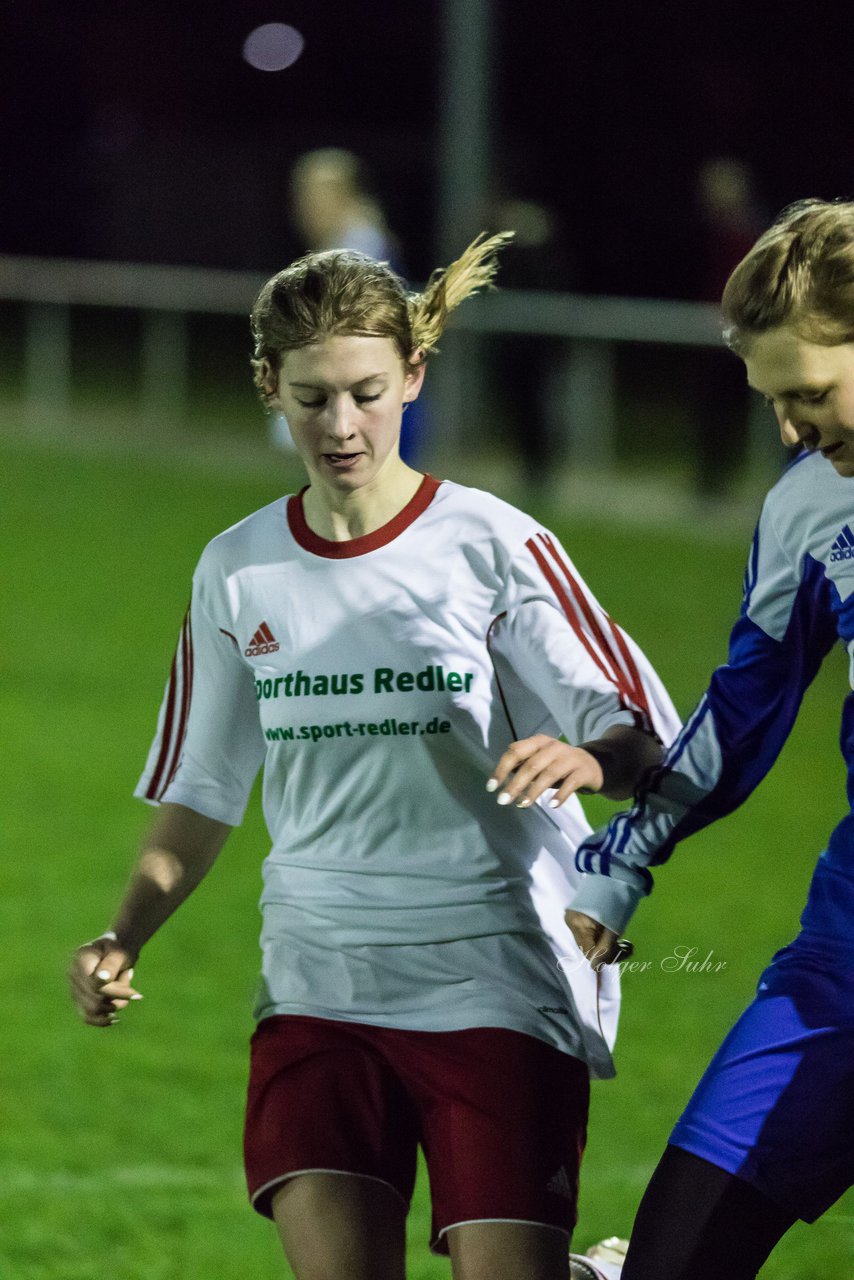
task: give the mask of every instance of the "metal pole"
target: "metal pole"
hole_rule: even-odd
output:
[[[439,138],[439,242],[440,261],[455,256],[481,227],[491,193],[491,159],[492,145],[491,114],[493,49],[491,0],[444,0],[444,47]]]
[[[438,262],[444,265],[455,258],[483,226],[491,193],[491,162],[492,0],[445,0],[443,12],[443,59],[440,91],[441,115],[438,138]],[[431,445],[440,456],[453,452],[464,425],[468,434],[483,405],[483,361],[484,339],[478,334],[456,332],[431,371]]]
[[[70,321],[68,305],[33,302],[26,311],[25,365],[26,404],[30,421],[38,427],[46,428],[52,423],[66,421],[69,413],[71,356],[70,351]]]
[[[144,420],[151,423],[180,421],[186,416],[188,399],[188,344],[186,315],[176,311],[150,311],[143,314],[141,362],[141,413]]]
[[[564,395],[566,432],[568,437],[568,451],[573,470],[595,470],[605,474],[613,473],[616,462],[615,428],[616,424],[616,364],[613,343],[578,340],[571,345],[567,362]]]
[[[779,431],[771,411],[758,395],[752,394],[750,402],[747,427],[748,432],[747,465],[749,474],[756,477],[761,484],[768,485],[777,479],[788,459],[787,452],[781,442]]]

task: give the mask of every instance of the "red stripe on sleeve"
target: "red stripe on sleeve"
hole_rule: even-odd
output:
[[[619,657],[604,632],[582,587],[571,571],[552,539],[544,534],[542,540],[565,577],[576,600],[614,674],[615,683],[624,691],[645,716],[649,717],[649,703],[639,673],[621,631],[609,616],[605,615],[619,651]]]
[[[619,649],[636,691],[636,701],[646,716],[651,718],[649,704],[643,684],[642,678],[622,632],[610,617],[606,615]]]
[[[530,539],[526,544],[553,590],[575,634],[599,669],[608,681],[616,686],[623,702],[631,698],[631,692],[624,678],[620,678],[619,673],[607,668],[601,656],[594,647],[590,639],[584,632],[573,604],[551,565],[534,539]]]
[[[176,650],[171,667],[166,709],[162,733],[161,747],[156,766],[145,794],[146,798],[152,800],[158,798],[160,783],[170,751],[172,730],[174,718],[177,689],[177,659],[178,655]]]
[[[189,610],[184,621],[181,640],[182,668],[182,694],[180,718],[172,755],[172,762],[161,793],[165,792],[172,781],[179,765],[184,742],[192,695],[193,665],[192,634]]]
[[[594,613],[589,601],[577,580],[572,573],[568,565],[559,554],[553,540],[544,534],[540,534],[542,541],[565,578],[575,601],[588,624],[595,640],[598,644],[604,660],[607,661],[613,673],[613,681],[631,693],[633,692],[627,676],[620,666]]]

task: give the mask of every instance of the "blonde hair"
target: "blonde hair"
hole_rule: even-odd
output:
[[[784,324],[794,328],[804,339],[827,346],[854,341],[854,202],[806,199],[787,207],[731,273],[723,293],[724,337],[730,348],[743,355],[754,337],[766,331]]]
[[[378,336],[391,338],[402,360],[419,363],[435,350],[452,311],[467,298],[492,284],[498,268],[497,254],[513,237],[514,232],[504,232],[491,236],[479,235],[457,259],[445,268],[434,271],[422,293],[409,293],[399,275],[388,264],[351,250],[334,250],[307,254],[271,278],[260,291],[251,312],[254,383],[267,403],[274,394],[269,385],[279,370],[282,354],[335,335]]]

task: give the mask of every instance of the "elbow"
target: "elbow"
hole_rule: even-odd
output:
[[[168,895],[174,891],[185,876],[185,868],[181,860],[173,853],[160,849],[150,849],[142,854],[139,870],[141,875],[150,882],[161,892]]]

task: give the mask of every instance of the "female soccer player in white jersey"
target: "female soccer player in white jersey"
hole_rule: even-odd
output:
[[[666,860],[678,841],[736,808],[757,785],[782,750],[805,690],[832,646],[841,641],[848,653],[854,682],[854,204],[810,200],[787,209],[734,270],[723,297],[727,342],[745,362],[749,382],[772,404],[784,444],[803,448],[766,500],[749,559],[742,612],[732,634],[728,664],[717,670],[705,695],[630,816],[620,815],[579,851],[578,865],[591,873],[575,902],[577,938],[607,959],[638,900],[652,888],[648,867]],[[850,691],[843,703],[840,745],[848,775],[846,810],[816,865],[798,937],[775,955],[759,981],[757,996],[722,1044],[678,1123],[639,1209],[623,1280],[750,1280],[795,1219],[814,1220],[854,1182],[854,694]]]
[[[264,763],[264,812],[273,845],[264,865],[262,961],[246,1120],[245,1157],[251,1199],[258,1212],[274,1219],[296,1275],[396,1280],[404,1270],[404,1226],[419,1142],[430,1170],[434,1249],[450,1253],[457,1280],[566,1277],[591,1073],[611,1074],[606,1029],[614,983],[600,989],[563,923],[574,849],[588,830],[574,793],[583,788],[626,798],[677,728],[671,704],[645,658],[596,603],[555,538],[529,517],[484,493],[419,474],[400,461],[401,410],[415,399],[449,311],[492,277],[503,236],[479,242],[413,297],[388,266],[347,250],[308,255],[270,280],[253,307],[255,381],[268,406],[285,414],[310,478],[304,491],[272,503],[214,539],[201,556],[156,735],[137,794],[161,806],[111,931],[76,953],[71,988],[87,1022],[105,1027],[135,994],[129,975],[141,948],[212,866]],[[510,739],[535,735],[529,763],[497,795],[484,784]]]

